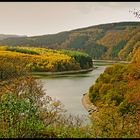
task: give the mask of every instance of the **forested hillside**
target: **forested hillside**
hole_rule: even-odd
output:
[[[87,53],[95,59],[113,59],[124,60],[128,59],[129,61],[132,57],[133,51],[134,50],[139,46],[139,40],[140,32],[139,34],[140,28],[140,23],[138,22],[122,22],[118,23],[112,23],[93,26],[85,28],[82,28],[74,30],[63,32],[58,33],[56,34],[37,36],[29,37],[11,38],[7,38],[0,41],[0,45],[25,46],[39,47],[43,47],[55,49],[64,49],[77,50],[82,51]]]
[[[101,135],[101,132],[104,137],[139,137],[140,135],[139,127],[140,127],[140,95],[140,48],[135,51],[135,52],[132,59],[132,63],[128,64],[116,64],[110,67],[106,68],[106,69],[103,74],[101,74],[99,78],[96,81],[95,85],[92,85],[89,90],[89,96],[91,101],[94,105],[98,107],[98,112],[93,113],[93,117],[98,117],[93,120],[98,122],[97,123],[97,127],[101,130],[99,135]],[[97,120],[100,119],[100,121]]]
[[[88,54],[74,51],[70,51],[60,50],[59,51],[50,49],[40,48],[19,47],[2,46],[0,46],[0,59],[3,63],[10,62],[16,65],[16,64],[21,63],[25,64],[25,67],[29,67],[27,68],[30,69],[34,72],[58,72],[65,71],[78,70],[92,68],[93,64],[92,63],[92,59]],[[1,74],[5,75],[4,73]]]

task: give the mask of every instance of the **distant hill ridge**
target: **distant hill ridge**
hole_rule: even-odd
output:
[[[17,46],[25,46],[40,47],[44,47],[54,49],[66,49],[82,51],[88,53],[94,59],[105,59],[126,60],[131,60],[132,56],[136,50],[139,46],[140,38],[140,22],[119,22],[117,23],[113,23],[103,24],[76,29],[69,31],[61,32],[56,34],[52,34],[37,36],[28,37],[26,36],[9,37],[1,39],[0,40],[0,45]]]
[[[28,37],[25,35],[19,35],[7,34],[0,34],[0,40],[7,39],[7,38],[11,38],[24,37]]]

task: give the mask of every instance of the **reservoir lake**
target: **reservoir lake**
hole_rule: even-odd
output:
[[[74,74],[56,75],[50,76],[46,76],[40,79],[43,85],[43,89],[45,90],[46,94],[53,98],[54,99],[61,101],[61,102],[64,106],[64,107],[67,111],[68,114],[71,114],[77,116],[77,115],[82,116],[87,116],[88,114],[87,110],[86,110],[82,104],[82,97],[84,93],[88,92],[89,89],[91,85],[95,83],[96,80],[99,76],[105,70],[106,66],[100,66],[98,67],[92,71],[84,73]]]

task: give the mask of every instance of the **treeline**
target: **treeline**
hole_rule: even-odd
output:
[[[61,50],[63,53],[73,58],[79,63],[81,68],[83,69],[90,68],[93,66],[93,63],[91,58],[88,54],[76,51],[65,50]]]
[[[119,23],[112,23],[93,26],[85,28],[82,28],[70,31],[57,33],[58,34],[47,35],[28,37],[20,37],[8,38],[0,40],[0,45],[17,46],[24,46],[41,47],[55,49],[65,49],[82,51],[87,53],[94,59],[112,59],[121,60],[132,59],[131,54],[136,45],[139,40],[139,34],[140,26],[139,22],[121,22]]]
[[[42,48],[16,47],[5,46],[1,46],[0,49],[0,60],[8,60],[6,61],[17,63],[23,61],[26,66],[29,69],[34,72],[36,71],[39,72],[54,72],[67,71],[74,70],[87,69],[92,67],[93,66],[91,57],[84,53],[80,52],[69,51],[59,50],[54,50]]]
[[[110,67],[106,68],[106,69],[103,74],[102,73],[98,79],[97,79],[95,84],[90,87],[89,92],[90,101],[96,106],[98,107],[98,112],[94,112],[92,118],[93,116],[94,121],[97,126],[98,134],[98,135],[102,135],[104,137],[119,137],[126,138],[131,137],[138,138],[140,135],[140,129],[139,131],[140,123],[140,106],[139,102],[140,98],[140,66],[140,59],[139,52],[140,54],[140,49],[138,49],[135,53],[131,64],[116,64]]]

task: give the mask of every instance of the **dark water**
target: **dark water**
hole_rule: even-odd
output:
[[[50,77],[44,77],[41,79],[42,83],[47,95],[51,96],[51,97],[61,101],[68,113],[73,115],[86,116],[88,115],[88,113],[82,104],[82,97],[84,93],[88,92],[89,88],[95,81],[99,76],[105,70],[106,66],[101,66],[96,69],[90,72],[80,74],[62,75],[54,76]]]

